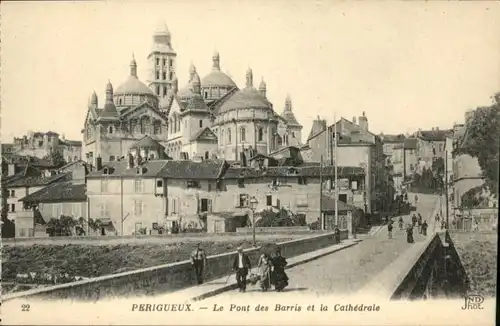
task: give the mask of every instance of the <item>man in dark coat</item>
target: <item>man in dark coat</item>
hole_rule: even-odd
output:
[[[196,275],[198,285],[203,283],[203,270],[206,265],[207,259],[206,254],[202,248],[200,243],[198,243],[196,248],[191,254],[191,263]]]
[[[248,257],[243,251],[240,245],[237,249],[238,253],[235,256],[233,262],[233,269],[236,273],[236,277],[238,286],[240,292],[245,292],[246,288],[246,278],[251,268],[250,261]]]

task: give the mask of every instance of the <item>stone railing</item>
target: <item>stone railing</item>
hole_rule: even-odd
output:
[[[433,235],[420,247],[416,247],[414,259],[408,261],[407,268],[403,268],[398,276],[395,276],[394,283],[394,288],[390,292],[390,296],[391,300],[410,300],[443,297],[454,297],[463,296],[466,292],[469,286],[469,282],[468,277],[448,232],[441,232]]]
[[[138,270],[108,275],[90,279],[9,294],[1,299],[6,300],[29,297],[38,298],[65,299],[98,300],[107,297],[119,297],[147,295],[156,295],[195,285],[196,281],[190,261],[185,261],[150,267]],[[326,233],[305,238],[279,243],[282,253],[286,257],[291,257],[327,247],[334,244],[334,233]],[[204,278],[208,281],[227,275],[231,270],[235,252],[209,256]],[[257,262],[261,248],[254,248],[245,251],[248,255],[253,267]],[[347,231],[341,231],[341,239],[347,239]]]
[[[279,233],[284,232],[288,233],[292,232],[295,233],[310,232],[309,227],[307,226],[295,226],[293,227],[256,227],[255,231],[257,234],[264,233]],[[254,232],[252,231],[254,230],[250,227],[246,228],[238,228],[236,229],[236,233],[242,233],[246,234]]]

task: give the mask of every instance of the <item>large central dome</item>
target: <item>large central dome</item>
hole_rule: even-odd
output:
[[[206,87],[225,87],[230,88],[237,87],[236,83],[227,75],[224,73],[218,70],[212,70],[210,73],[201,80],[201,84],[203,88]]]
[[[130,74],[125,82],[118,87],[114,93],[113,97],[115,104],[119,107],[123,107],[136,106],[141,104],[145,102],[150,102],[153,106],[157,107],[158,103],[158,98],[150,88],[145,84],[138,79],[137,74],[137,65],[135,60],[133,57],[130,67]]]

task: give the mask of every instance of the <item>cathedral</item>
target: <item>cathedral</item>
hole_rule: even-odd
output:
[[[153,44],[146,61],[150,69],[146,83],[142,82],[137,76],[137,62],[133,56],[130,65],[130,75],[117,89],[108,81],[104,102],[100,108],[98,98],[95,92],[91,96],[82,132],[85,158],[88,163],[95,165],[98,156],[105,162],[119,160],[130,154],[146,159],[157,159],[170,158],[175,160],[212,159],[217,158],[233,161],[239,160],[241,153],[251,150],[254,154],[258,153],[267,155],[283,147],[300,145],[302,126],[296,119],[293,112],[291,99],[288,95],[281,115],[276,113],[266,94],[267,85],[262,78],[257,89],[254,85],[253,71],[249,68],[246,73],[246,84],[241,90],[230,77],[221,71],[221,63],[219,52],[212,55],[212,71],[201,79],[195,66],[191,65],[189,72],[189,80],[186,86],[179,89],[176,71],[176,54],[172,46],[170,33],[165,24],[153,34]]]

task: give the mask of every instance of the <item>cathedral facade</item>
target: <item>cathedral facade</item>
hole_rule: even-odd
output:
[[[176,160],[207,159],[217,158],[235,161],[240,159],[240,153],[250,149],[254,152],[266,155],[283,147],[301,145],[302,127],[293,114],[291,98],[287,96],[282,114],[277,114],[267,96],[267,86],[262,78],[258,87],[254,87],[254,78],[251,68],[246,73],[246,84],[241,90],[230,77],[221,71],[219,52],[212,55],[212,71],[204,77],[200,77],[194,65],[190,67],[188,84],[179,89],[176,71],[176,54],[171,45],[171,35],[165,25],[153,34],[153,44],[147,59],[150,73],[145,84],[137,77],[137,64],[134,57],[130,64],[130,74],[126,81],[115,89],[109,81],[107,85],[104,103],[100,108],[96,92],[92,94],[82,131],[85,160],[89,163],[95,165],[98,156],[103,162],[119,160],[130,154],[147,159],[171,158]]]

